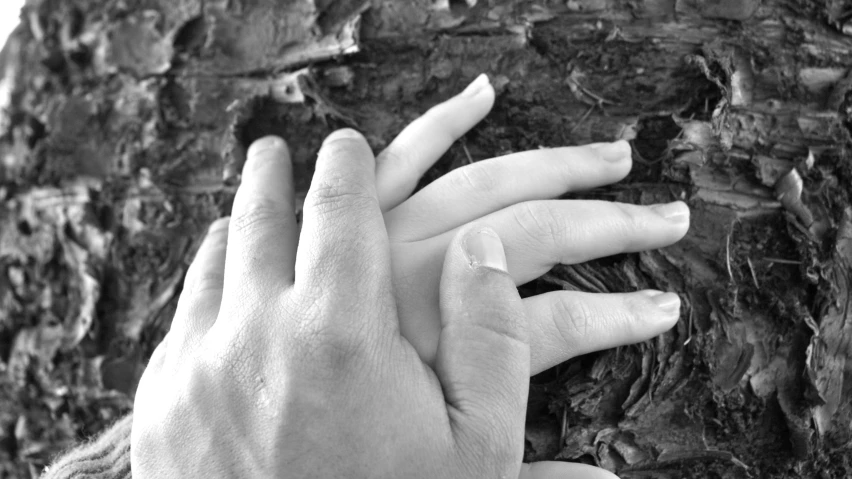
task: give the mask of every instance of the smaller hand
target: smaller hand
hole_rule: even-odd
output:
[[[408,199],[423,173],[445,153],[453,143],[486,116],[494,104],[495,93],[484,74],[460,94],[435,107],[409,125],[378,157],[377,183],[392,249],[395,292],[400,313],[400,330],[429,364],[436,358],[440,327],[438,292],[443,257],[453,236],[462,228],[476,223],[492,226],[505,242],[509,271],[517,286],[540,277],[557,264],[576,264],[611,255],[665,247],[683,238],[689,227],[689,210],[683,202],[646,206],[596,201],[552,200],[566,193],[582,191],[614,183],[624,178],[631,170],[631,148],[626,141],[520,152],[471,164],[447,173]],[[680,315],[680,299],[674,294],[651,290],[626,293],[596,294],[572,291],[554,292],[522,300],[530,321],[530,338],[533,375],[581,354],[651,339],[673,327]]]

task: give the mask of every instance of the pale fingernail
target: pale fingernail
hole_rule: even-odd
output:
[[[673,293],[661,293],[652,297],[651,296],[652,301],[664,312],[670,317],[680,317],[680,308],[681,302],[679,296]]]
[[[674,202],[672,203],[655,205],[651,207],[651,209],[670,222],[679,224],[688,222],[690,217],[690,211],[688,206],[682,202]]]
[[[248,157],[254,156],[261,152],[272,149],[283,149],[286,145],[284,140],[276,136],[266,136],[252,143],[248,152]]]
[[[498,270],[502,272],[507,272],[507,262],[502,242],[497,234],[491,228],[485,228],[466,236],[464,245],[469,262],[473,267],[477,268],[481,267]]]
[[[606,161],[614,163],[620,162],[631,157],[632,155],[632,149],[628,141],[622,140],[610,143],[600,143],[589,145],[595,151]]]
[[[243,174],[247,174],[252,172],[259,171],[271,160],[274,161],[278,158],[274,151],[285,152],[287,147],[286,142],[281,138],[274,136],[268,136],[253,142],[248,151],[246,161],[243,167]]]
[[[465,97],[470,98],[474,97],[486,89],[490,84],[489,76],[483,73],[478,76],[473,82],[469,84],[461,94],[461,96]]]
[[[323,145],[331,143],[338,140],[349,139],[362,139],[363,135],[356,130],[349,128],[344,128],[333,132],[324,140]]]

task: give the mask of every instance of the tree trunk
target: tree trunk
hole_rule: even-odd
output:
[[[424,183],[468,162],[523,150],[626,138],[633,143],[635,169],[625,182],[583,196],[640,203],[685,199],[693,209],[693,226],[685,241],[664,250],[620,256],[578,266],[561,266],[521,290],[527,294],[564,288],[598,292],[656,288],[678,292],[684,300],[682,320],[674,330],[650,342],[577,358],[533,379],[527,425],[527,460],[560,459],[596,463],[626,478],[852,477],[852,154],[849,150],[852,125],[852,2],[845,0],[580,0],[557,1],[432,0],[29,0],[20,26],[0,57],[0,199],[0,477],[29,477],[60,451],[126,413],[147,358],[168,329],[185,270],[209,222],[228,212],[248,143],[268,133],[282,134],[292,146],[301,192],[309,185],[314,156],[324,135],[341,126],[356,126],[378,149],[427,107],[457,92],[480,72],[488,72],[499,91],[494,112],[429,173]]]

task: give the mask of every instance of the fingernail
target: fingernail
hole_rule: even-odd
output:
[[[324,140],[323,145],[327,144],[334,141],[345,139],[362,139],[363,135],[356,130],[349,128],[343,128],[345,129],[340,129],[333,132]]]
[[[609,162],[616,163],[624,160],[632,156],[632,149],[628,141],[622,140],[610,143],[600,143],[589,145],[592,149],[599,153],[604,160]]]
[[[661,204],[653,206],[650,208],[667,220],[673,223],[684,223],[689,221],[690,215],[689,207],[684,202],[675,202],[667,204]]]
[[[469,84],[461,94],[461,96],[470,98],[475,96],[486,89],[490,85],[490,81],[488,76],[483,73],[478,76],[473,82]]]
[[[276,136],[266,136],[252,143],[249,149],[248,156],[251,157],[263,151],[274,149],[282,149],[286,147],[284,140]]]
[[[267,136],[253,142],[247,153],[247,157],[242,169],[243,176],[250,173],[262,171],[265,166],[274,161],[287,154],[287,146],[284,140],[275,136]],[[281,152],[280,155],[274,152]]]
[[[651,298],[654,303],[664,312],[671,317],[680,317],[680,306],[681,302],[679,296],[673,293],[661,293]]]
[[[486,228],[470,234],[465,238],[465,249],[471,266],[478,268],[481,267],[507,272],[507,261],[502,243],[498,235],[491,228]]]

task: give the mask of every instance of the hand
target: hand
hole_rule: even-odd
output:
[[[453,236],[464,226],[481,221],[493,226],[505,243],[510,275],[519,286],[544,274],[557,264],[574,264],[609,255],[665,247],[681,239],[689,228],[689,209],[681,202],[666,205],[642,206],[594,201],[544,201],[566,193],[606,185],[623,179],[631,170],[631,151],[628,142],[529,151],[483,161],[450,172],[407,200],[423,173],[441,157],[453,143],[487,115],[494,103],[494,91],[484,74],[459,95],[439,105],[411,124],[378,157],[377,184],[391,245],[394,280],[402,334],[429,364],[436,358],[440,329],[438,289],[443,257]],[[680,302],[676,295],[650,291],[616,294],[594,294],[566,291],[546,294],[522,300],[530,321],[531,369],[533,375],[578,355],[646,340],[668,330],[679,318]]]
[[[518,286],[547,273],[555,264],[574,264],[605,256],[665,247],[681,239],[689,228],[689,209],[681,202],[665,205],[643,206],[595,201],[543,201],[566,193],[614,183],[624,178],[631,169],[631,147],[624,141],[583,146],[536,150],[478,162],[450,172],[410,198],[422,175],[462,136],[489,114],[496,95],[486,76],[481,74],[464,92],[437,106],[411,124],[377,157],[376,180],[378,195],[391,242],[392,270],[402,333],[426,362],[432,365],[436,356],[440,327],[438,292],[444,256],[452,236],[462,227],[482,220],[494,227],[505,241],[510,274]],[[522,300],[530,321],[531,371],[534,375],[578,355],[643,341],[669,330],[679,317],[681,303],[675,294],[650,291],[615,294],[596,294],[566,291],[542,295]],[[226,219],[212,226],[208,247],[200,253],[196,262],[202,263],[214,285],[221,284],[224,247],[227,236]]]
[[[481,223],[461,229],[448,244],[440,284],[440,333],[434,371],[400,334],[389,241],[375,186],[375,161],[365,139],[350,129],[332,134],[323,145],[304,210],[304,222],[297,246],[291,167],[282,141],[272,138],[253,145],[234,204],[222,276],[205,259],[222,259],[218,241],[205,242],[187,277],[172,328],[153,356],[137,390],[131,445],[133,477],[360,477],[391,478],[509,477],[544,478],[591,470],[598,478],[612,475],[569,463],[522,468],[524,422],[530,367],[526,311],[508,271],[499,233]]]

